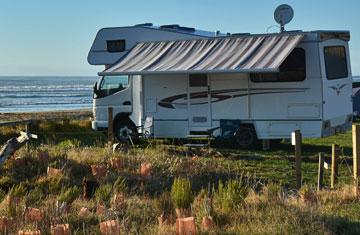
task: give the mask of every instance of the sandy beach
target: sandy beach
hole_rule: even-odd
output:
[[[3,122],[9,122],[27,120],[36,120],[55,119],[59,119],[64,118],[73,119],[71,118],[78,119],[82,119],[91,118],[92,116],[92,111],[90,110],[71,110],[69,111],[57,111],[39,112],[7,113],[0,113],[0,123]]]

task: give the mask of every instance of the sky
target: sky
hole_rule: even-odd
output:
[[[360,0],[246,0],[146,0],[142,1],[136,0],[6,0],[0,0],[0,75],[28,75],[93,76],[103,69],[103,67],[89,65],[87,61],[87,54],[98,30],[105,27],[127,26],[150,21],[153,25],[174,24],[212,31],[239,33],[266,33],[268,27],[276,24],[273,18],[273,11],[279,5],[285,3],[291,5],[295,12],[294,19],[286,26],[286,30],[351,30],[350,52],[353,75],[360,75]],[[277,27],[272,27],[269,32],[277,32]]]

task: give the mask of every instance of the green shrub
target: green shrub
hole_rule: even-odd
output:
[[[202,189],[199,194],[198,194],[194,200],[192,207],[192,210],[195,215],[195,216],[199,223],[201,223],[201,219],[206,216],[212,216],[213,214],[212,200],[209,195],[208,191],[204,189]]]
[[[44,199],[44,195],[42,189],[40,187],[36,187],[28,193],[25,197],[25,204],[26,206],[30,206],[34,207],[40,205],[43,199]]]
[[[0,188],[6,190],[7,190],[13,186],[15,182],[14,179],[13,179],[8,176],[2,176],[4,177],[0,177]]]
[[[3,201],[6,195],[6,192],[0,189],[0,203]]]
[[[68,204],[70,204],[77,198],[78,198],[81,193],[81,190],[76,186],[72,186],[74,187],[69,188],[65,191],[62,192],[58,197],[58,201],[60,202],[64,202]]]
[[[248,193],[249,189],[247,185],[244,182],[242,178],[238,178],[240,179],[233,180],[229,180],[225,185],[220,181],[218,185],[218,189],[215,191],[214,189],[214,205],[215,209],[225,213],[229,213],[236,207],[242,204],[244,200]]]
[[[52,177],[52,178],[48,180],[48,189],[49,193],[53,194],[57,194],[61,192],[63,188],[67,186],[68,185],[68,181],[67,177],[63,176],[59,176],[61,177]]]
[[[125,178],[124,178],[120,176],[116,179],[116,180],[113,187],[115,193],[126,193],[128,192],[128,188]]]
[[[99,203],[103,203],[104,205],[109,206],[112,192],[112,185],[110,184],[106,184],[102,185],[96,190],[95,195],[96,198]]]
[[[159,215],[162,213],[164,213],[164,215],[169,215],[173,214],[174,210],[174,205],[172,201],[171,194],[168,192],[163,192],[155,201],[155,206],[157,211]]]
[[[20,184],[13,186],[10,190],[9,194],[13,195],[11,196],[20,197],[24,197],[26,194],[27,190],[23,183],[20,183]]]
[[[269,198],[267,199],[274,200],[278,200],[282,198],[283,198],[284,194],[283,188],[282,188],[281,184],[273,183],[271,182],[266,185],[267,186],[263,189],[263,193]]]
[[[183,178],[176,178],[172,186],[171,192],[171,196],[175,207],[181,209],[191,208],[190,207],[193,200],[193,197],[191,189],[191,184],[190,180]]]
[[[81,146],[81,141],[77,139],[68,139],[61,141],[58,145],[58,147],[62,148],[67,149],[77,148]]]

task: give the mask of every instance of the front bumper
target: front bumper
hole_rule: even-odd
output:
[[[92,129],[96,131],[103,131],[108,129],[108,122],[106,121],[92,121]]]

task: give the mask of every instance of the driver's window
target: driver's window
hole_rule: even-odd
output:
[[[102,81],[100,86],[100,90],[111,90],[116,92],[124,89],[128,87],[129,83],[129,81],[128,76],[121,75],[123,76],[105,76]]]

